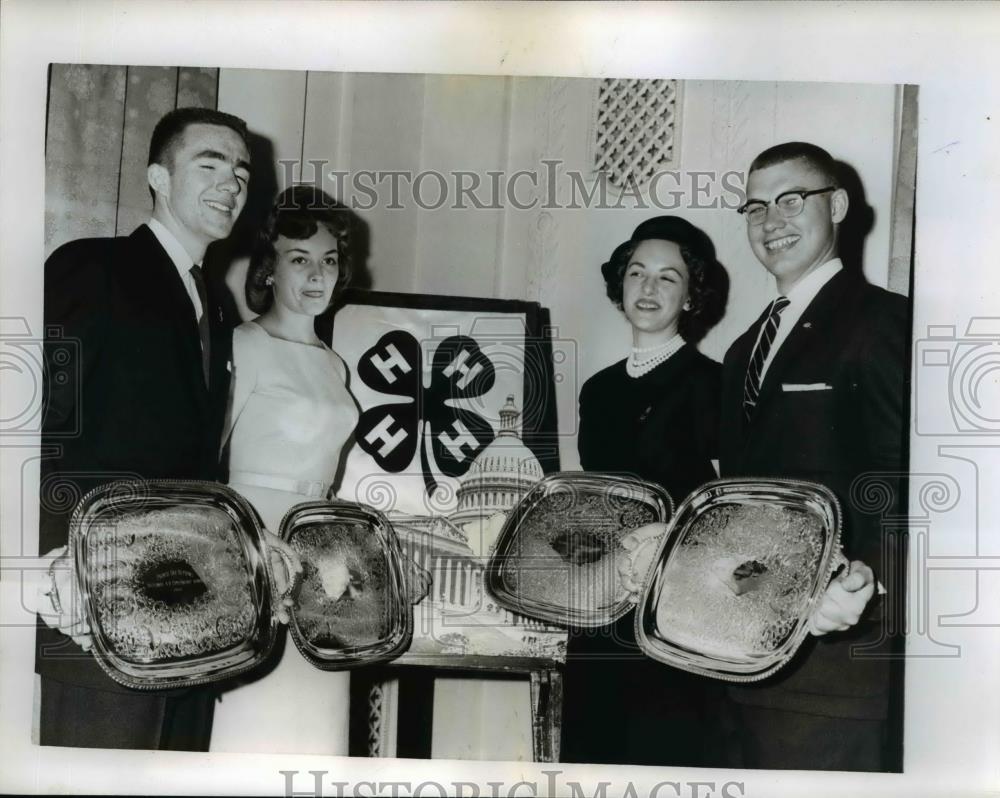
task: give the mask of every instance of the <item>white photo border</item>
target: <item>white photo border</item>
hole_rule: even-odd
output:
[[[996,316],[1000,289],[995,253],[1000,251],[1000,163],[995,153],[1000,123],[1000,53],[995,46],[1000,7],[988,4],[906,3],[767,4],[747,3],[671,4],[390,3],[254,2],[92,2],[8,0],[0,11],[0,175],[0,318],[26,318],[32,330],[41,330],[46,70],[51,62],[147,64],[358,71],[907,83],[920,85],[914,341],[931,326],[953,326],[960,337],[971,318]],[[4,792],[282,794],[287,783],[280,771],[297,771],[295,791],[312,791],[311,771],[322,771],[323,795],[338,795],[336,783],[464,782],[491,796],[490,782],[503,782],[502,796],[519,782],[527,782],[515,795],[545,794],[552,770],[561,770],[559,785],[573,778],[589,796],[608,781],[608,794],[623,794],[628,783],[642,797],[664,782],[713,782],[716,792],[684,790],[684,794],[717,795],[728,782],[733,796],[870,795],[975,795],[1000,788],[996,753],[1000,745],[1000,629],[987,623],[955,632],[963,656],[949,659],[915,659],[907,663],[904,775],[778,773],[494,763],[55,749],[30,743],[34,629],[16,629],[1,621],[21,599],[22,583],[15,558],[31,549],[38,511],[18,503],[37,475],[20,446],[38,446],[29,440],[0,442],[3,573],[0,577],[0,786]],[[957,612],[1000,602],[1000,584],[985,570],[971,593],[968,574],[946,574],[937,583]],[[910,469],[934,471],[940,446],[956,441],[914,436]],[[977,515],[984,526],[1000,508],[994,490],[984,486]],[[983,537],[979,557],[1000,555],[1000,545]],[[976,570],[974,558],[958,548],[945,552]],[[17,403],[8,380],[1,401]],[[662,786],[658,795],[678,794]]]

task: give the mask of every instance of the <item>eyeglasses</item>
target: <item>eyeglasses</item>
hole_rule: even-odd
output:
[[[802,211],[807,197],[837,190],[835,186],[829,186],[824,188],[812,190],[798,190],[788,191],[778,195],[773,202],[781,216],[787,219],[799,215]],[[757,200],[750,200],[739,208],[738,212],[746,217],[747,223],[754,226],[762,225],[766,219],[768,206],[772,203]]]

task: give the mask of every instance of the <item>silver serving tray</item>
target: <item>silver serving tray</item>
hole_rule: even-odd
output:
[[[291,509],[282,521],[279,535],[298,553],[303,565],[303,579],[291,616],[290,632],[302,655],[318,669],[339,669],[393,659],[405,651],[412,641],[413,619],[406,573],[410,562],[401,552],[394,530],[384,515],[368,506],[339,501],[318,501],[300,504]]]
[[[734,479],[711,482],[685,498],[667,529],[647,574],[635,621],[636,640],[644,653],[657,660],[694,673],[736,682],[757,681],[774,673],[790,661],[808,633],[808,621],[836,569],[846,561],[840,549],[841,509],[835,496],[822,485],[792,480]]]
[[[71,520],[70,540],[80,590],[97,661],[112,679],[133,689],[162,689],[204,684],[233,676],[259,665],[274,645],[278,628],[271,597],[271,572],[260,521],[254,509],[237,492],[217,483],[163,480],[114,482],[95,489],[80,500]]]
[[[598,627],[612,623],[631,609],[627,591],[621,586],[617,568],[623,553],[620,539],[634,528],[653,522],[665,522],[671,517],[673,506],[669,495],[657,485],[628,478],[579,472],[550,473],[532,487],[510,514],[499,535],[486,570],[486,586],[500,604],[515,612],[552,623],[580,627]]]

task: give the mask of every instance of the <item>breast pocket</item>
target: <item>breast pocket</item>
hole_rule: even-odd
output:
[[[830,467],[831,462],[837,462],[841,433],[838,423],[837,404],[837,392],[829,387],[804,390],[782,390],[778,399],[782,437],[782,457],[789,469],[808,475],[822,473]]]

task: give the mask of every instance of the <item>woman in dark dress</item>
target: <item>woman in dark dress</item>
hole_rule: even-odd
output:
[[[697,487],[717,477],[711,461],[717,458],[721,366],[698,351],[694,346],[723,316],[728,295],[728,278],[707,235],[679,217],[662,216],[643,222],[602,267],[608,295],[632,325],[632,350],[628,357],[598,372],[584,384],[580,394],[579,453],[584,470],[631,475],[661,485],[677,503]],[[717,683],[661,664],[643,655],[634,642],[634,612],[629,612],[610,627],[570,630],[565,678],[561,761],[567,762],[695,766],[712,764],[711,750],[716,747],[715,706],[721,691]]]

